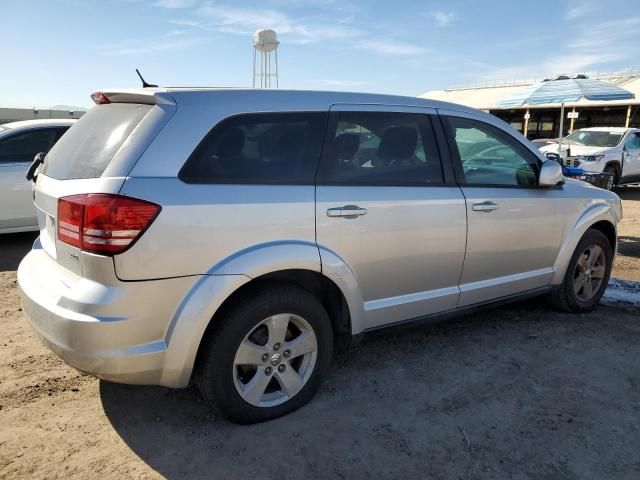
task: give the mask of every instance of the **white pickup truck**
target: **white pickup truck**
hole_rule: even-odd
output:
[[[614,184],[619,185],[635,183],[640,183],[640,129],[634,128],[612,127],[593,127],[577,130],[563,139],[561,156],[570,166],[578,166],[586,171],[610,173],[614,175]],[[539,149],[544,153],[558,153],[558,143],[552,143]]]

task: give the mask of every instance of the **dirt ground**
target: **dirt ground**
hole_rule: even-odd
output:
[[[362,344],[337,358],[326,382],[312,403],[291,415],[262,425],[239,427],[212,416],[195,391],[118,385],[83,376],[63,363],[34,338],[21,315],[14,271],[34,235],[13,235],[0,240],[0,478],[222,478],[226,479],[301,478],[570,479],[636,479],[640,477],[640,317],[637,307],[602,306],[589,315],[555,314],[539,298],[439,324],[386,332],[386,336],[368,337]],[[625,219],[620,228],[620,253],[614,274],[622,278],[640,280],[640,189],[623,190]]]
[[[618,227],[619,243],[617,255],[613,273],[615,277],[629,280],[640,281],[640,187],[633,186],[620,188],[615,192],[623,199],[623,218]]]

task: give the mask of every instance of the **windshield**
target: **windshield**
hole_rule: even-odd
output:
[[[598,147],[614,147],[618,145],[622,137],[622,133],[617,133],[602,131],[577,131],[566,137],[566,141],[579,145]]]

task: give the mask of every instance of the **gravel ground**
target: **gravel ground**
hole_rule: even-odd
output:
[[[635,306],[602,306],[588,315],[559,314],[550,310],[539,298],[448,322],[392,331],[366,340],[337,359],[327,380],[312,403],[289,416],[261,425],[238,427],[213,416],[193,389],[178,390],[118,385],[83,376],[51,354],[32,335],[21,314],[16,287],[15,269],[34,235],[13,235],[0,238],[0,321],[4,329],[0,345],[0,478],[350,478],[640,479],[640,313]],[[624,189],[625,220],[620,229],[621,245],[615,276],[640,280],[640,189]]]

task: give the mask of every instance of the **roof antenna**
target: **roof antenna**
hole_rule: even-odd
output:
[[[142,76],[139,70],[136,67],[136,72],[140,79],[142,83],[142,87],[145,88],[158,87],[158,85],[151,84],[147,83],[143,77]]]

